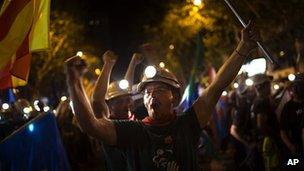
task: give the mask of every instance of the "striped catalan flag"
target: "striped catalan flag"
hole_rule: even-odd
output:
[[[36,51],[49,49],[49,37],[48,33],[49,27],[50,0],[5,0],[0,11],[0,89],[9,88],[26,85],[29,73],[31,60],[31,52]]]

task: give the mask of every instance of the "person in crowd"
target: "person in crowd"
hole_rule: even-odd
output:
[[[81,63],[81,58],[77,56],[71,58],[66,61],[66,68],[67,80],[70,96],[73,101],[76,116],[82,129],[90,135],[99,139],[106,144],[137,151],[138,156],[132,160],[135,162],[135,170],[198,170],[196,151],[197,145],[201,131],[201,127],[204,127],[209,120],[211,113],[223,91],[233,80],[246,58],[249,52],[256,47],[256,42],[260,37],[252,22],[250,22],[242,31],[242,37],[237,47],[220,69],[215,79],[205,91],[199,97],[192,107],[182,114],[175,114],[174,107],[179,104],[180,90],[180,84],[174,75],[168,70],[159,68],[154,76],[147,77],[146,74],[138,85],[138,91],[143,93],[144,103],[147,109],[149,116],[141,121],[117,120],[111,120],[106,117],[96,118],[93,110],[83,89],[82,79],[85,68]],[[106,113],[104,109],[102,113],[104,117]]]
[[[254,117],[256,121],[256,125],[259,132],[258,135],[258,142],[257,146],[260,154],[263,156],[264,162],[265,170],[277,170],[281,166],[280,155],[280,146],[279,125],[278,120],[276,116],[275,111],[276,106],[271,96],[271,83],[272,77],[265,74],[257,74],[252,77],[254,87],[257,95],[253,102],[252,109],[253,119]]]
[[[124,119],[129,120],[134,120],[135,115],[131,112],[133,104],[131,93],[131,89],[133,84],[135,67],[142,61],[141,55],[137,53],[134,54],[129,65],[126,73],[124,78],[129,82],[129,88],[123,89],[119,87],[119,81],[114,81],[108,86],[112,69],[118,57],[111,51],[104,52],[103,59],[104,65],[101,73],[97,81],[92,97],[92,104],[93,110],[97,118],[102,118],[104,114],[107,118],[118,120]],[[131,162],[129,162],[125,156],[132,153],[127,153],[120,149],[110,146],[103,144],[103,148],[105,157],[107,164],[106,166],[109,171],[133,170]],[[102,111],[106,111],[105,113]]]
[[[245,84],[245,80],[248,78],[244,73],[238,76],[237,80],[239,87],[235,90],[235,94],[234,96],[235,100],[234,108],[232,111],[232,124],[230,128],[230,132],[235,149],[234,160],[237,169],[246,170],[263,170],[263,161],[258,157],[257,153],[257,149],[255,148],[257,131],[255,125],[255,120],[251,116],[251,105],[253,101],[249,95],[251,91],[250,87]]]
[[[304,129],[304,77],[303,73],[301,74],[297,74],[295,80],[292,82],[291,87],[292,97],[284,106],[280,118],[280,131],[281,137],[284,143],[288,150],[288,154],[284,158],[284,163],[287,163],[289,158],[296,158],[303,157]],[[303,163],[302,166],[303,168]]]
[[[72,168],[72,170],[81,170],[83,167],[88,161],[89,157],[92,153],[91,151],[89,137],[79,129],[78,125],[74,121],[74,116],[71,109],[69,104],[69,100],[65,100],[67,101],[61,101],[58,105],[56,109],[56,115],[57,113],[56,119],[61,138],[62,141]]]

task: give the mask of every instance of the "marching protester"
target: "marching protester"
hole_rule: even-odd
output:
[[[249,86],[246,86],[245,81],[248,78],[247,75],[242,74],[238,76],[237,81],[239,85],[236,90],[235,97],[235,106],[232,115],[232,124],[230,130],[231,136],[233,137],[232,141],[234,145],[236,151],[234,155],[235,164],[237,169],[246,170],[263,170],[263,161],[260,156],[256,148],[257,136],[257,132],[255,120],[251,116],[251,107],[253,100],[249,95],[251,90]]]
[[[275,112],[276,104],[275,106],[274,101],[271,96],[271,83],[272,77],[265,74],[257,74],[253,76],[253,84],[257,95],[253,102],[252,109],[253,118],[256,120],[256,125],[258,130],[257,141],[257,149],[260,155],[263,156],[264,162],[265,170],[276,170],[280,167],[281,163],[280,158],[280,147],[279,124]]]
[[[74,115],[73,116],[72,110],[69,104],[70,100],[64,100],[66,101],[61,101],[58,105],[56,109],[56,113],[57,115],[56,119],[60,135],[63,145],[67,153],[67,156],[69,161],[71,165],[72,170],[81,170],[89,165],[89,161],[92,162],[94,151],[98,151],[98,149],[94,148],[92,148],[92,142],[89,136],[84,133],[83,133],[79,127]]]
[[[280,121],[280,131],[281,137],[288,150],[287,154],[285,154],[284,159],[284,163],[286,166],[288,159],[292,158],[296,158],[302,160],[303,160],[303,156],[304,150],[303,152],[304,134],[304,74],[297,74],[295,80],[292,82],[291,87],[292,95],[292,99],[287,102],[284,106],[281,114]],[[303,169],[303,164],[301,166]]]
[[[73,102],[77,119],[82,129],[90,135],[99,139],[107,144],[136,151],[138,153],[138,157],[132,159],[135,163],[135,170],[198,170],[196,154],[196,147],[201,130],[207,123],[216,104],[223,91],[233,80],[250,51],[256,47],[256,42],[259,38],[259,34],[255,29],[251,21],[246,28],[242,30],[242,37],[237,47],[220,69],[215,80],[199,97],[190,109],[182,114],[176,114],[173,109],[178,103],[180,85],[176,78],[173,74],[166,70],[159,69],[154,77],[144,77],[138,86],[138,90],[144,94],[144,104],[148,111],[149,116],[142,121],[114,120],[110,120],[106,117],[96,118],[94,112],[84,91],[82,83],[83,74],[85,70],[85,66],[81,64],[81,58],[77,56],[71,58],[66,61],[66,70],[67,80],[70,96]],[[106,113],[104,109],[102,113],[104,117]]]
[[[103,59],[104,64],[102,70],[102,71],[96,83],[94,91],[92,97],[92,105],[94,113],[97,118],[108,117],[106,118],[121,120],[119,119],[134,120],[135,118],[131,111],[133,104],[132,105],[131,89],[133,84],[135,67],[141,62],[141,58],[140,54],[135,53],[132,58],[127,70],[125,77],[129,84],[125,89],[120,88],[118,80],[113,82],[108,86],[112,69],[118,57],[111,51],[104,52]],[[105,155],[106,163],[107,161],[106,168],[111,171],[114,170],[120,171],[123,170],[133,170],[131,163],[125,156],[131,153],[127,153],[120,149],[110,146],[103,144],[103,148]]]

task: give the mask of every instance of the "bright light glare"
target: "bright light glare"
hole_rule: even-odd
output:
[[[258,58],[260,59],[255,59],[253,60],[249,63],[242,66],[238,74],[241,74],[242,72],[246,72],[248,73],[248,77],[250,77],[257,74],[261,73],[265,73],[266,69],[266,60],[263,58]]]
[[[165,67],[165,63],[164,62],[160,62],[159,65],[162,69],[163,68]]]
[[[245,84],[248,86],[252,86],[253,85],[253,81],[250,79],[246,79]]]
[[[38,105],[39,101],[40,100],[34,100],[34,105]]]
[[[2,105],[2,109],[7,110],[9,108],[9,104],[7,103],[3,103]]]
[[[24,114],[23,116],[25,119],[29,119],[29,115],[28,114]]]
[[[31,124],[28,126],[29,131],[32,132],[34,131],[34,126],[35,125]]]
[[[278,90],[280,88],[278,84],[276,84],[272,87],[276,90]]]
[[[67,97],[66,96],[62,96],[61,99],[61,101],[66,101],[67,99]]]
[[[23,110],[24,113],[27,114],[31,112],[29,111],[31,111],[29,107],[25,107]]]
[[[101,73],[101,70],[98,68],[95,69],[95,74],[98,75],[102,74]]]
[[[222,96],[227,96],[228,92],[227,94],[227,91],[223,91],[222,94]]]
[[[39,106],[38,105],[34,105],[34,107],[36,111],[40,111],[41,110]]]
[[[294,81],[295,79],[295,75],[293,74],[289,74],[288,77],[289,81]]]
[[[202,1],[200,0],[194,0],[193,3],[195,6],[201,6],[202,5]]]
[[[119,82],[119,87],[122,89],[127,89],[129,86],[129,82],[126,80],[124,79]]]
[[[238,83],[234,83],[233,86],[234,88],[238,88],[239,86],[239,84]]]
[[[44,108],[43,106],[43,111],[46,112],[47,112],[51,109],[50,108],[49,106],[45,106]]]
[[[73,114],[75,114],[74,107],[73,106],[73,102],[71,101],[70,100],[69,105],[71,109]]]
[[[173,50],[175,48],[173,44],[170,44],[169,47],[170,50]]]
[[[82,51],[78,51],[76,54],[77,56],[82,57],[83,56],[83,52]]]
[[[155,76],[157,71],[156,72],[156,68],[153,66],[148,66],[148,68],[147,66],[144,72],[144,73],[147,78],[151,78]]]

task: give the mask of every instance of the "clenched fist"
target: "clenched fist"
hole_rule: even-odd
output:
[[[136,65],[140,64],[143,60],[143,56],[139,53],[134,53],[132,57],[132,61],[134,61],[135,65]]]
[[[103,55],[103,61],[104,63],[108,63],[115,64],[115,63],[117,60],[117,56],[114,52],[107,50],[109,51],[106,51]]]
[[[81,77],[88,69],[87,70],[87,65],[85,61],[81,57],[77,56],[73,56],[65,61],[65,71],[69,79],[73,79]]]

